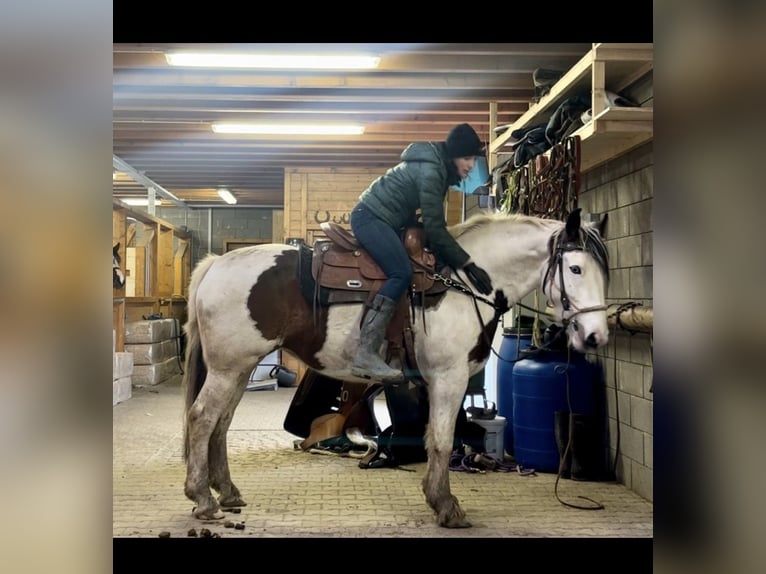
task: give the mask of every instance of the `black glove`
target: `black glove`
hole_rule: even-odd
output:
[[[478,267],[475,263],[471,262],[464,266],[463,270],[478,290],[478,291],[484,295],[490,294],[493,290],[491,280],[487,273],[482,268]]]

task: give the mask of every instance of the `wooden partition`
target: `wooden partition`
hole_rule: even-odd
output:
[[[119,253],[122,259],[122,268],[126,275],[126,285],[121,289],[113,291],[113,323],[116,333],[116,351],[124,351],[124,323],[140,320],[145,316],[161,313],[165,317],[175,317],[184,323],[186,315],[186,300],[191,269],[191,234],[175,227],[171,224],[139,210],[135,210],[116,200],[113,205],[113,244],[120,243]]]

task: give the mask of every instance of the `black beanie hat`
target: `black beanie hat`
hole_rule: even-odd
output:
[[[483,155],[484,147],[483,143],[474,130],[469,124],[465,123],[458,125],[451,129],[446,139],[446,148],[449,159],[471,156]]]

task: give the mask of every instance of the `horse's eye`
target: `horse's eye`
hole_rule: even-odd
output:
[[[570,265],[570,271],[574,274],[581,274],[581,269],[580,267],[576,265],[572,265],[571,267]]]

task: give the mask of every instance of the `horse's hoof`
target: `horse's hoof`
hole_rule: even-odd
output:
[[[224,518],[225,514],[219,510],[215,509],[201,510],[195,508],[193,512],[194,517],[201,520],[218,520]]]
[[[241,507],[247,506],[247,504],[242,498],[238,497],[231,497],[227,499],[219,499],[220,506],[224,508]]]
[[[461,510],[459,511],[447,512],[439,514],[438,522],[439,526],[447,528],[468,528],[473,526],[465,517],[465,513]]]
[[[473,526],[468,520],[464,519],[454,519],[445,521],[442,523],[439,525],[446,528],[469,528]]]

